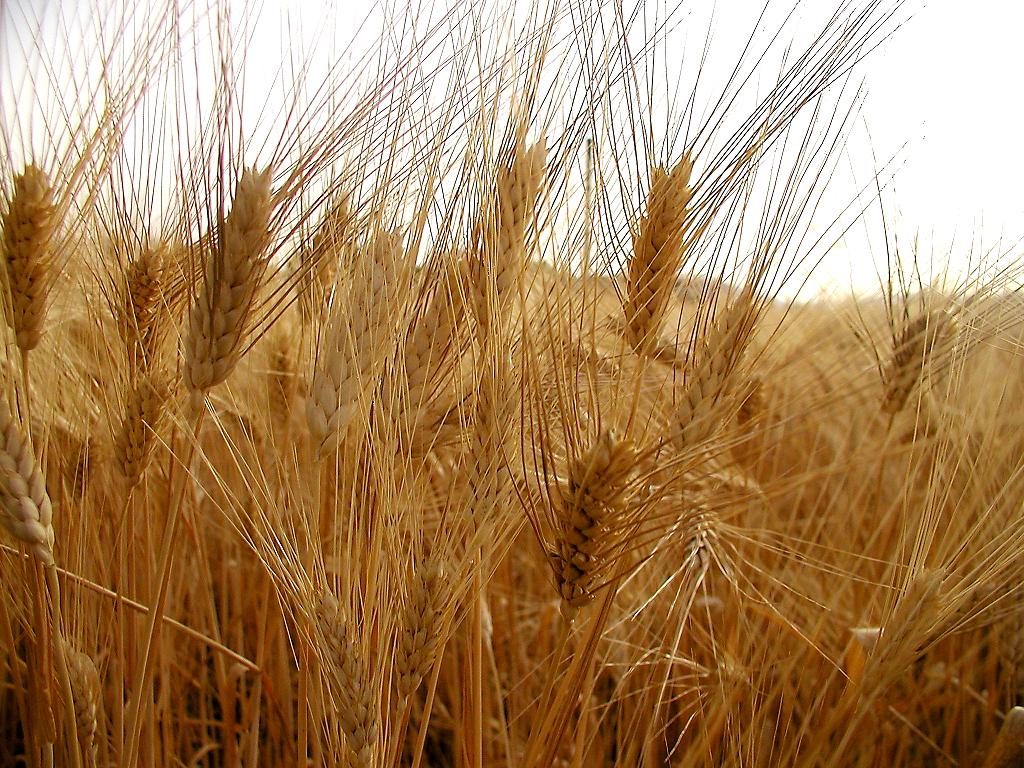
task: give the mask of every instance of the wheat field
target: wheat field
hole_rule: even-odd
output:
[[[79,18],[24,3],[1,4],[0,222],[5,326],[0,414],[0,765],[41,767],[400,766],[1018,766],[1024,758],[1024,611],[1020,603],[1024,558],[1024,318],[1016,253],[975,257],[966,273],[926,272],[915,249],[893,242],[877,295],[796,297],[802,280],[862,210],[824,210],[823,199],[858,108],[857,66],[904,23],[900,3],[844,2],[807,43],[789,44],[785,24],[745,51],[707,109],[698,107],[699,83],[667,84],[674,5],[529,1],[508,14],[483,2],[389,9],[378,38],[312,77],[300,52],[277,65],[274,97],[246,87],[245,64],[263,56],[247,35],[255,6],[169,2],[102,5]],[[776,70],[762,63],[767,51],[787,50]]]

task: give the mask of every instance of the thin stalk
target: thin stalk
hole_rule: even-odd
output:
[[[200,406],[194,420],[191,437],[186,449],[181,473],[174,476],[169,484],[174,490],[162,539],[158,570],[158,589],[155,603],[150,612],[143,648],[143,661],[129,707],[130,733],[125,765],[134,765],[138,754],[141,725],[142,701],[153,671],[153,646],[165,607],[177,528],[181,515],[181,509],[190,466],[200,437],[200,432],[205,416],[205,407]],[[175,462],[172,455],[172,475]]]

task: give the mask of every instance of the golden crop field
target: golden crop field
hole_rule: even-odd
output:
[[[337,57],[321,80],[303,69],[303,53],[276,65],[275,96],[247,87],[243,64],[265,56],[245,33],[257,7],[156,1],[112,14],[97,0],[82,24],[28,2],[0,4],[0,241],[4,327],[0,402],[0,766],[80,767],[360,766],[387,767],[1018,766],[1024,758],[1024,625],[1024,319],[1017,254],[975,259],[964,274],[925,275],[915,249],[893,243],[877,295],[792,297],[851,220],[821,203],[856,111],[859,62],[900,27],[899,3],[841,1],[820,31],[766,70],[752,45],[706,110],[696,107],[699,84],[668,85],[664,31],[679,20],[650,3],[529,2],[509,18],[483,2],[453,3],[435,16],[395,6],[367,54]],[[765,49],[786,49],[785,25]]]

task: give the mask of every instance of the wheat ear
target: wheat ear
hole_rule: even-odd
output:
[[[345,618],[336,598],[325,590],[317,600],[317,624],[324,644],[329,654],[328,674],[337,699],[337,717],[346,738],[351,766],[373,766],[379,734],[379,713],[370,671],[360,645],[352,639],[356,636]]]
[[[164,271],[167,260],[167,245],[159,244],[142,251],[125,270],[124,291],[121,307],[121,328],[128,351],[129,360],[134,364],[144,363],[151,360],[157,331],[157,318],[161,309]]]
[[[432,558],[427,558],[415,572],[411,592],[404,610],[404,619],[397,650],[396,669],[398,692],[404,698],[414,692],[435,662],[442,638],[443,618],[449,596],[448,583],[444,569]]]
[[[935,569],[921,571],[912,578],[897,602],[891,615],[881,628],[877,642],[865,667],[863,679],[869,689],[867,699],[884,688],[891,676],[910,667],[921,654],[935,632],[934,623],[941,607],[943,571]]]
[[[525,264],[526,238],[527,227],[533,219],[544,176],[547,150],[538,142],[527,149],[520,143],[510,164],[499,169],[496,180],[493,208],[484,224],[480,243],[482,251],[477,268],[482,272],[473,283],[477,289],[474,298],[476,316],[481,339],[489,334],[492,318],[497,318],[501,324],[506,323],[511,312],[512,300],[517,296]]]
[[[677,400],[673,438],[679,448],[688,448],[699,445],[715,435],[725,415],[721,406],[730,388],[732,375],[741,359],[749,337],[753,303],[752,293],[746,289],[714,324],[703,343],[699,354],[687,370],[681,399]]]
[[[1015,706],[1007,714],[998,735],[987,756],[982,768],[1012,768],[1020,765],[1024,759],[1024,707]]]
[[[222,222],[213,253],[204,274],[204,281],[197,301],[192,308],[185,360],[185,381],[194,395],[201,395],[228,377],[243,353],[248,320],[266,263],[263,254],[270,240],[269,219],[271,208],[271,168],[259,173],[246,169],[237,183],[232,208]]]
[[[436,424],[446,407],[436,402],[436,397],[445,380],[446,367],[456,354],[459,340],[459,326],[466,312],[463,292],[467,281],[464,261],[452,261],[448,265],[440,282],[422,314],[416,316],[408,333],[404,350],[404,365],[402,371],[404,391],[396,393],[403,424],[413,434],[420,425]]]
[[[7,321],[15,333],[18,347],[26,353],[37,346],[42,335],[48,297],[53,280],[50,246],[57,223],[52,186],[46,174],[34,165],[28,165],[21,175],[15,176],[13,194],[3,221],[3,245],[11,303],[11,313]]]
[[[395,319],[402,316],[399,298],[400,262],[403,251],[398,234],[381,232],[374,237],[363,258],[359,259],[350,276],[343,300],[337,302],[318,355],[306,408],[307,422],[317,457],[321,458],[332,450],[361,410],[376,387],[395,335]]]
[[[332,287],[336,279],[340,252],[345,242],[351,219],[351,213],[348,195],[343,194],[335,200],[317,227],[309,249],[301,254],[306,257],[300,266],[299,281],[299,300],[301,316],[307,323],[319,314],[326,305]]]
[[[883,372],[883,382],[884,388],[881,408],[884,413],[893,414],[901,410],[924,374],[929,358],[935,349],[950,340],[955,333],[955,323],[951,315],[942,309],[935,309],[919,316],[907,324],[897,340],[891,357]]]
[[[65,642],[64,649],[71,686],[73,702],[79,741],[84,753],[90,756],[92,765],[96,765],[97,735],[101,695],[101,684],[98,670],[94,662],[88,655],[73,648],[69,643]]]
[[[0,448],[0,500],[3,506],[1,519],[5,529],[46,565],[53,565],[54,531],[52,525],[52,507],[43,476],[39,468],[29,438],[5,399],[0,408],[0,438],[4,442]]]
[[[155,433],[164,411],[165,405],[169,397],[169,388],[159,373],[151,372],[140,378],[129,400],[127,409],[114,443],[114,451],[119,469],[129,488],[135,487],[141,479],[150,461],[155,441]]]
[[[633,253],[629,260],[624,305],[627,339],[637,354],[649,354],[655,349],[662,322],[684,255],[684,225],[691,196],[690,181],[692,162],[689,156],[685,156],[669,171],[659,167],[653,169],[646,207],[646,216],[639,221],[633,240]]]
[[[636,452],[631,442],[619,439],[610,432],[605,432],[581,455],[570,464],[567,478],[559,484],[553,499],[556,509],[555,549],[549,553],[554,569],[557,589],[564,602],[572,609],[578,609],[591,602],[609,577],[619,543],[619,537],[629,482],[635,467]]]

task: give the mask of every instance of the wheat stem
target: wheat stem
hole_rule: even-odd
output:
[[[125,763],[134,765],[138,754],[141,725],[142,700],[150,684],[155,656],[153,652],[157,631],[163,619],[176,540],[176,534],[191,464],[200,435],[206,411],[201,408],[195,415],[189,442],[182,460],[182,472],[174,473],[171,482],[172,494],[162,538],[157,570],[157,594],[153,605],[150,609],[142,652],[142,665],[137,675],[128,711],[129,739]]]

